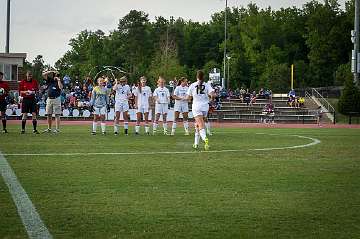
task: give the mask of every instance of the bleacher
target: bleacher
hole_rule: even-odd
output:
[[[231,99],[229,100],[222,100],[221,105],[221,109],[213,112],[209,118],[213,121],[235,122],[250,123],[258,123],[263,122],[264,117],[263,112],[264,106],[268,103],[268,99],[257,99],[255,103],[251,106],[247,106],[247,104],[242,102],[238,99]],[[305,106],[301,108],[295,107],[289,107],[287,104],[287,96],[282,94],[275,94],[272,100],[274,107],[274,123],[298,123],[305,124],[316,123],[316,117],[313,110],[310,109]]]

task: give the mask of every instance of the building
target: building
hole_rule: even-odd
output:
[[[24,76],[22,69],[24,62],[26,58],[26,53],[0,53],[0,71],[4,73],[4,80],[9,82],[10,90],[18,90],[18,83]]]

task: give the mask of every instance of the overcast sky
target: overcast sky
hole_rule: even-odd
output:
[[[157,16],[170,17],[168,16],[181,17],[187,20],[191,19],[195,21],[206,21],[210,20],[212,14],[220,11],[224,8],[225,0],[112,0],[58,0],[54,1],[44,0],[11,0],[12,7],[11,11],[12,15],[11,30],[10,52],[23,52],[28,53],[28,61],[32,61],[36,55],[42,54],[46,62],[53,65],[69,48],[68,45],[69,39],[84,29],[93,30],[101,29],[107,33],[111,30],[116,29],[118,20],[124,16],[132,9],[141,10],[147,12],[152,20]],[[309,0],[228,0],[229,6],[245,6],[250,2],[256,3],[261,9],[270,6],[275,9],[294,6],[300,7]],[[0,52],[3,52],[5,48],[6,24],[6,4],[7,0],[0,0]],[[340,0],[343,8],[345,0]]]

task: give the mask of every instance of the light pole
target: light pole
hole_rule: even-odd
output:
[[[359,86],[359,77],[360,69],[359,48],[359,32],[360,28],[359,26],[360,22],[359,15],[360,0],[355,0],[355,10],[354,29],[354,36],[353,40],[354,44],[354,50],[352,56],[352,60],[353,68],[352,70],[354,74],[354,82],[356,86]]]
[[[10,0],[7,0],[7,23],[6,36],[6,40],[5,53],[9,53],[9,50],[10,46],[9,48],[10,36]]]
[[[225,89],[226,87],[226,81],[227,83],[226,74],[226,65],[227,49],[227,5],[228,1],[226,0],[225,1],[225,12],[224,35],[224,54],[223,65],[224,63],[223,70],[223,74],[224,84],[223,82]]]
[[[228,59],[227,66],[228,69],[226,70],[228,71],[227,78],[227,88],[230,89],[230,61],[231,57],[228,55],[226,55],[227,61]]]

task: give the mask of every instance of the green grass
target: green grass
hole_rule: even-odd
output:
[[[6,156],[49,230],[55,238],[360,238],[360,202],[360,130],[352,129],[215,129],[215,135],[210,138],[211,150],[238,149],[243,151],[231,153],[205,153],[166,155],[51,156]],[[131,152],[192,151],[193,138],[180,135],[175,137],[165,136],[91,136],[88,127],[73,126],[64,128],[60,135],[20,135],[17,127],[12,126],[10,135],[0,135],[0,150],[6,154],[16,153]],[[26,238],[26,234],[7,189],[0,177],[0,238]],[[310,143],[310,140],[288,136],[294,134],[318,138],[322,143],[311,147],[299,149],[267,151],[248,151],[247,149],[290,146]],[[256,133],[277,134],[273,135],[262,135]]]

